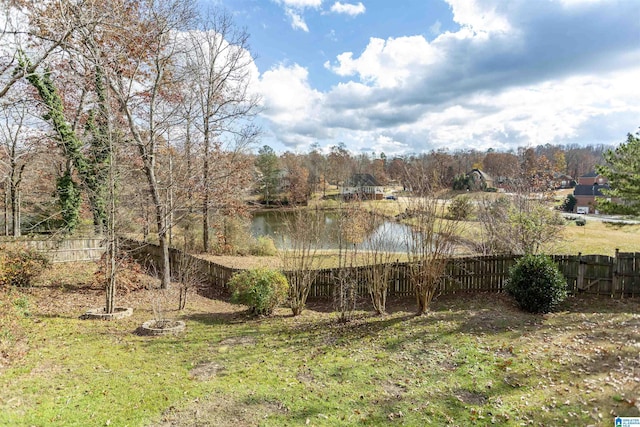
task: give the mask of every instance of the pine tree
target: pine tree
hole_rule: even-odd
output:
[[[607,197],[598,199],[597,204],[599,210],[604,212],[631,215],[640,215],[640,132],[635,135],[628,133],[626,142],[622,143],[614,150],[608,150],[604,154],[605,165],[597,166],[597,172],[607,178],[611,189],[603,191]]]

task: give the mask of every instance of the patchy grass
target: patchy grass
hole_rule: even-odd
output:
[[[612,425],[614,415],[640,416],[640,301],[583,297],[571,298],[558,312],[542,316],[521,313],[505,296],[490,294],[452,296],[436,300],[430,315],[415,318],[411,301],[393,301],[390,305],[391,316],[379,317],[361,309],[353,322],[340,325],[326,303],[316,302],[298,318],[289,317],[289,310],[279,308],[274,318],[248,318],[240,307],[190,294],[185,311],[177,312],[177,293],[144,288],[121,296],[118,305],[134,306],[134,317],[112,322],[79,320],[85,309],[102,304],[103,290],[93,285],[55,287],[53,281],[33,288],[21,290],[15,297],[29,299],[29,315],[16,314],[15,319],[22,327],[23,350],[0,368],[0,425],[149,425],[270,426],[293,425],[516,425]],[[164,300],[165,316],[186,320],[187,332],[181,336],[141,337],[133,333],[142,322],[153,317],[152,301]]]

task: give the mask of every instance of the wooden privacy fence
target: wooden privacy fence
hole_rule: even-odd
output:
[[[175,278],[180,271],[188,268],[193,273],[197,274],[210,286],[221,289],[226,288],[227,283],[233,274],[241,270],[220,265],[183,252],[174,248],[169,248],[169,255],[172,274]],[[161,249],[158,245],[129,239],[119,239],[120,248],[125,250],[137,261],[151,271],[160,271]]]
[[[105,243],[103,239],[99,238],[64,238],[58,239],[54,238],[44,239],[32,239],[20,238],[2,237],[0,240],[0,245],[9,246],[25,246],[47,254],[52,262],[56,263],[69,262],[81,262],[96,261],[100,259],[105,252]]]
[[[611,296],[640,296],[640,253],[621,253],[616,251],[616,255],[612,257],[601,255],[555,255],[551,256],[567,280],[568,289],[572,294],[581,292]],[[441,294],[451,294],[469,292],[501,292],[509,275],[509,269],[517,262],[518,256],[503,255],[505,256],[480,256],[453,258],[447,261],[446,270],[439,289]],[[318,270],[310,290],[310,297],[331,298],[340,277],[346,277],[357,284],[358,294],[362,296],[368,295],[367,284],[368,271],[373,266],[325,269]],[[231,275],[240,270],[227,267],[189,255],[172,248],[170,254],[172,272],[178,271],[186,265],[198,272],[212,287],[225,288]],[[387,265],[390,269],[388,289],[388,296],[413,296],[413,288],[410,279],[410,265],[406,262],[397,262]],[[160,257],[160,249],[156,245],[129,240],[123,240],[122,245],[132,253],[137,260],[157,268]],[[292,274],[285,271],[285,275],[292,279]]]

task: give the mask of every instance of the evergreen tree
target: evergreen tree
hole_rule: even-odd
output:
[[[607,197],[598,199],[597,205],[599,210],[608,213],[613,213],[633,215],[640,215],[640,132],[635,135],[628,133],[626,142],[622,143],[614,150],[608,150],[604,154],[605,165],[597,166],[597,172],[608,179],[611,189],[603,191]]]
[[[278,157],[275,152],[271,147],[266,145],[259,149],[256,161],[256,166],[262,174],[261,183],[261,190],[264,203],[268,205],[274,201],[278,188],[278,176],[280,171],[278,165]]]

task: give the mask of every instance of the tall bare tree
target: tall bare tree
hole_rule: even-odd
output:
[[[0,146],[2,151],[0,155],[0,161],[5,173],[5,235],[9,232],[9,221],[11,225],[11,235],[17,237],[21,235],[21,209],[20,196],[24,172],[34,151],[34,143],[28,135],[38,131],[28,129],[28,104],[22,100],[8,105],[4,105],[0,112]]]
[[[212,188],[228,181],[226,176],[213,173],[211,164],[216,162],[215,155],[221,151],[242,152],[252,143],[258,131],[251,123],[251,119],[258,111],[259,97],[250,91],[252,78],[256,72],[248,43],[249,35],[235,25],[228,14],[215,11],[211,11],[200,19],[196,30],[190,32],[186,44],[184,63],[185,80],[194,89],[193,94],[196,108],[189,111],[196,116],[193,122],[202,142],[202,174],[201,178],[202,208],[202,247],[206,253],[210,247],[210,236],[212,199]],[[238,169],[229,169],[227,173],[242,172]]]
[[[118,44],[115,49],[102,53],[109,56],[109,67],[105,71],[112,91],[118,102],[133,143],[140,156],[155,214],[158,241],[162,252],[161,279],[161,288],[168,288],[171,281],[167,217],[170,213],[165,200],[161,193],[161,184],[158,179],[157,158],[165,140],[169,119],[176,110],[177,90],[180,86],[176,80],[175,63],[183,45],[177,40],[180,30],[188,30],[195,16],[195,2],[175,0],[161,2],[149,0],[130,3],[134,10],[125,10],[126,14],[121,15],[120,32],[112,40]]]

